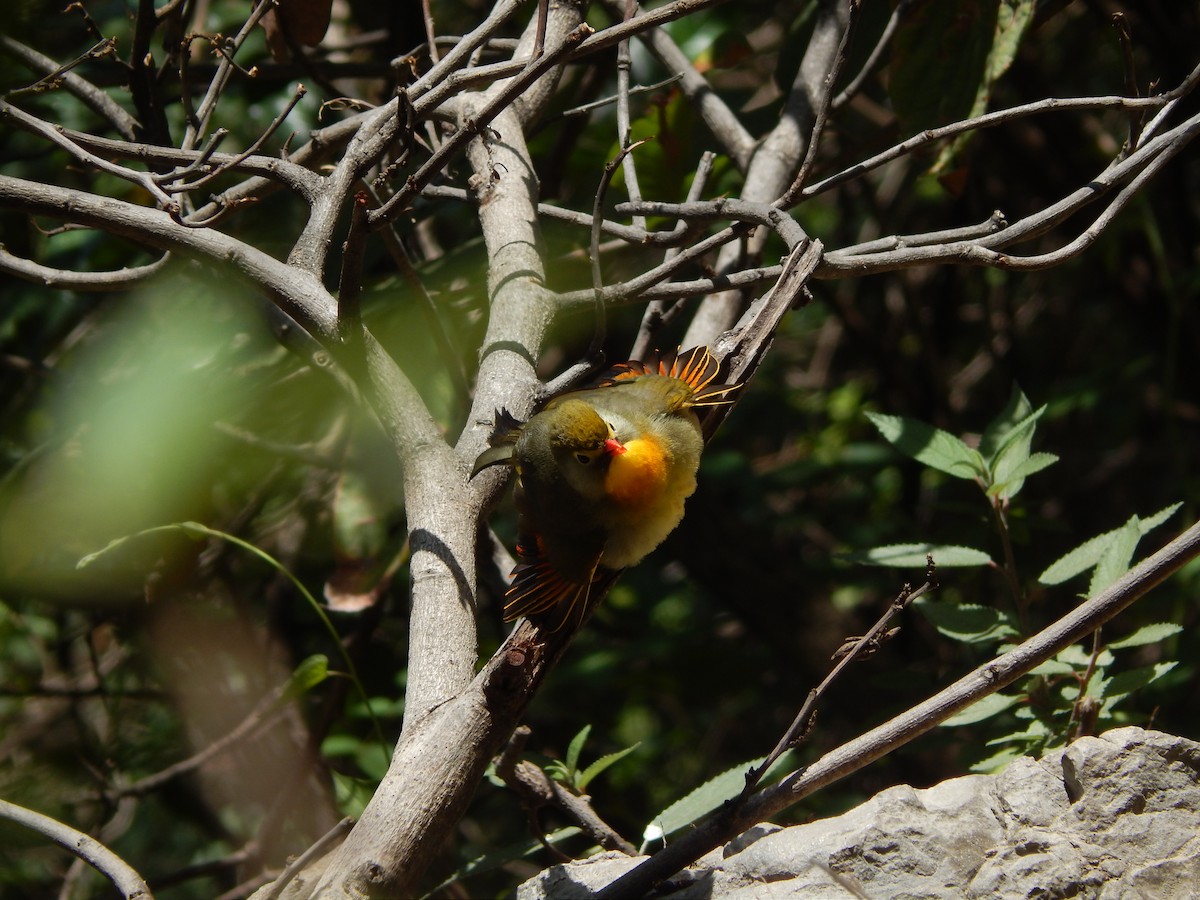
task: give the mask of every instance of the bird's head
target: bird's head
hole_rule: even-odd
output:
[[[541,414],[549,417],[548,441],[558,467],[569,484],[583,496],[595,498],[602,496],[605,489],[605,476],[612,459],[626,452],[626,448],[617,438],[614,426],[603,418],[591,404],[571,397]]]

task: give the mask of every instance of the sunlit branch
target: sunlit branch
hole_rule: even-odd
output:
[[[128,289],[156,274],[162,270],[170,258],[169,254],[165,254],[152,263],[141,266],[124,268],[105,272],[83,272],[53,268],[11,254],[4,246],[0,244],[0,271],[4,271],[28,281],[39,283],[47,287],[82,292],[104,292]]]
[[[122,859],[95,839],[63,823],[44,815],[0,799],[0,816],[43,835],[64,849],[74,854],[107,877],[127,900],[152,900],[152,895],[144,879]]]

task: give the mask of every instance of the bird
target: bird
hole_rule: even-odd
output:
[[[696,475],[704,442],[697,409],[731,403],[740,385],[715,383],[721,366],[709,347],[700,346],[654,362],[631,360],[612,367],[591,386],[553,395],[523,424],[504,410],[498,411],[489,449],[478,455],[471,477],[494,465],[506,465],[517,471],[518,561],[505,597],[504,621],[524,616],[545,621],[555,632],[571,621],[580,621],[625,567],[633,566],[655,549],[682,520],[685,500],[697,489]]]

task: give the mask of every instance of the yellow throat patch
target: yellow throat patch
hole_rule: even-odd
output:
[[[659,498],[667,480],[668,452],[662,443],[653,436],[648,435],[625,443],[626,452],[614,457],[611,461],[605,480],[605,491],[618,503],[628,506],[639,506],[653,503]]]

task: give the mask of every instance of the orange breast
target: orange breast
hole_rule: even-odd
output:
[[[605,480],[606,492],[618,503],[628,506],[639,506],[651,504],[658,500],[667,481],[669,456],[664,445],[651,435],[625,442],[626,452],[612,458]]]

